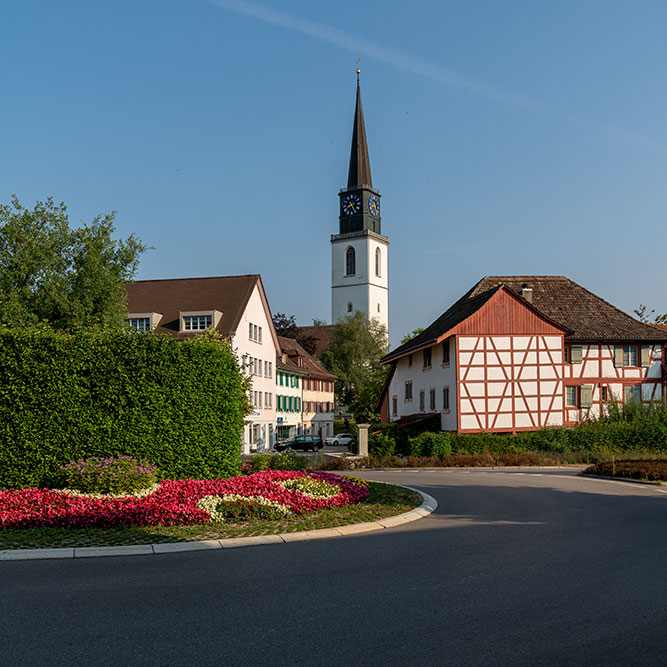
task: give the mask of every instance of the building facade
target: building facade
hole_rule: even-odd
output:
[[[129,323],[139,330],[168,334],[180,340],[186,340],[208,328],[212,328],[230,340],[239,361],[252,379],[252,386],[249,392],[252,411],[248,417],[243,436],[243,452],[264,451],[272,447],[276,439],[275,365],[280,348],[260,275],[245,275],[201,278],[137,281],[126,285]]]
[[[331,236],[332,260],[332,324],[359,310],[368,318],[375,318],[388,329],[389,322],[388,309],[388,251],[389,239],[381,234],[380,193],[373,187],[362,105],[359,80],[357,75],[356,103],[347,187],[339,192],[339,233]]]
[[[279,340],[283,354],[283,359],[289,362],[292,368],[296,368],[304,374],[301,383],[302,408],[301,419],[303,433],[309,435],[321,435],[323,439],[333,435],[334,405],[334,382],[339,378],[328,371],[318,362],[295,340],[280,336]]]
[[[302,416],[303,404],[302,396],[304,383],[307,374],[305,370],[301,369],[287,357],[283,351],[276,361],[276,432],[277,440],[285,440],[303,433],[303,420]]]
[[[391,369],[380,400],[383,419],[395,421],[422,415],[440,415],[442,430],[464,432],[514,432],[545,427],[574,425],[602,413],[609,402],[635,401],[644,404],[664,402],[667,388],[667,366],[666,355],[667,332],[639,322],[567,278],[556,276],[485,277],[422,333],[386,356],[384,361]]]

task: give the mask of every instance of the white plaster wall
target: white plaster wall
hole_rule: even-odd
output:
[[[450,351],[450,361],[449,365],[443,365],[442,343],[432,346],[431,369],[423,369],[423,355],[421,351],[413,353],[413,366],[409,366],[408,357],[404,357],[398,360],[396,368],[388,389],[388,402],[389,418],[392,422],[402,417],[419,413],[419,393],[422,389],[425,393],[425,413],[430,412],[430,388],[435,389],[436,403],[436,412],[441,412],[441,429],[446,430],[457,430],[456,370],[454,338],[448,340]],[[405,383],[408,379],[412,381],[412,389],[413,397],[411,402],[404,401]],[[449,386],[449,398],[450,408],[448,413],[443,410],[443,390],[445,386]],[[392,399],[393,395],[397,396],[397,415],[392,415]]]
[[[332,323],[336,322],[350,314],[347,309],[348,302],[352,302],[353,310],[359,310],[367,316],[376,318],[388,328],[388,244],[380,239],[368,236],[362,236],[335,240],[332,241]],[[355,275],[345,275],[347,247],[354,247],[356,259]],[[378,278],[375,273],[375,250],[380,248],[381,258],[381,274]],[[377,304],[380,304],[380,312],[377,311]]]
[[[274,444],[276,415],[275,386],[276,356],[279,352],[276,348],[271,333],[271,325],[268,312],[264,307],[257,284],[249,299],[236,331],[232,337],[232,345],[241,363],[245,354],[262,360],[262,374],[264,370],[264,361],[272,362],[272,372],[271,377],[252,375],[252,390],[262,391],[264,396],[267,392],[272,394],[271,408],[267,410],[263,399],[261,408],[256,407],[246,420],[252,424],[260,423],[260,439],[259,448],[268,449]],[[250,339],[249,334],[249,322],[262,327],[262,340],[261,344]],[[243,445],[244,453],[250,453],[249,432],[249,426],[247,423],[244,430]]]

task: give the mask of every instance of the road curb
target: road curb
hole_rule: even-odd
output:
[[[414,491],[422,496],[423,501],[420,506],[402,514],[376,521],[345,525],[340,527],[252,537],[226,538],[228,539],[136,545],[89,547],[0,550],[0,561],[6,561],[48,559],[75,559],[97,557],[149,555],[216,549],[225,549],[276,544],[287,544],[295,542],[351,536],[403,525],[427,516],[438,507],[437,501],[431,496],[415,488],[402,485],[394,485]]]

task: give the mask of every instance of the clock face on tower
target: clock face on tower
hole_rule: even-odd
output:
[[[342,208],[343,212],[347,215],[352,215],[358,213],[361,208],[361,201],[360,197],[356,194],[349,194],[343,199],[342,204]]]
[[[372,194],[369,199],[369,210],[371,214],[376,217],[379,215],[380,209],[380,205],[379,198]]]

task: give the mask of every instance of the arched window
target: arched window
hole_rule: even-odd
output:
[[[353,247],[348,247],[346,253],[346,275],[354,275],[356,272],[356,262],[355,251]]]
[[[353,307],[352,302],[348,302],[347,307],[347,312],[351,313],[353,309]]]
[[[381,253],[379,248],[376,248],[375,255],[375,273],[377,277],[381,277]]]

